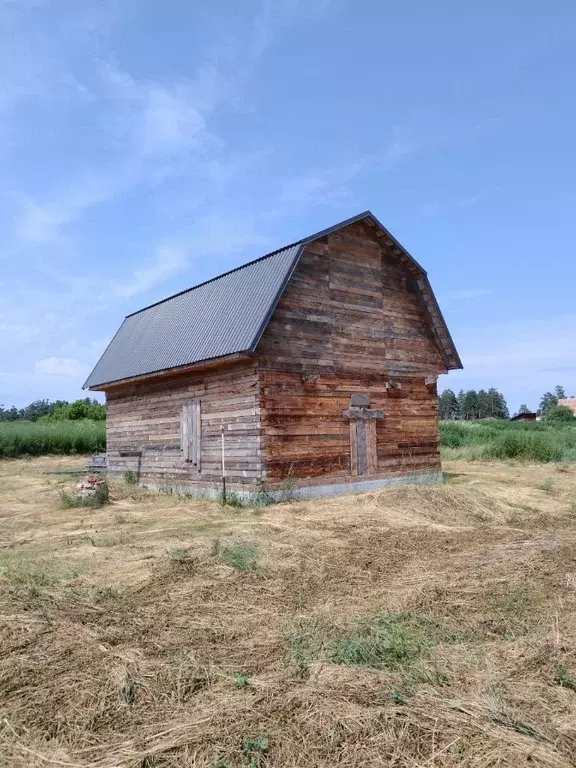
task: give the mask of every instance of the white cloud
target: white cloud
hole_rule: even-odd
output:
[[[127,283],[117,285],[114,290],[115,294],[121,298],[128,298],[147,291],[155,285],[172,277],[185,269],[189,262],[189,255],[187,246],[172,244],[160,244],[157,249],[154,259],[145,267],[136,271]]]
[[[105,64],[100,71],[106,97],[116,110],[113,128],[117,136],[126,142],[132,152],[144,159],[156,155],[176,153],[200,148],[205,144],[215,141],[208,131],[206,125],[207,118],[215,108],[225,102],[230,95],[228,87],[222,74],[213,66],[203,66],[194,77],[186,81],[167,83],[137,80],[127,73],[110,64]]]
[[[75,358],[57,357],[50,357],[45,359],[37,361],[34,366],[35,373],[43,375],[66,378],[81,378],[87,376],[90,367]]]
[[[259,249],[255,256],[260,256],[271,244],[262,229],[262,218],[248,215],[235,215],[222,211],[222,215],[207,215],[196,221],[194,232],[175,240],[166,240],[159,244],[153,257],[146,266],[136,271],[133,276],[111,287],[112,292],[120,298],[126,299],[148,291],[157,284],[165,281],[192,268],[195,263],[210,261],[216,256],[230,256],[244,248],[251,247]],[[186,288],[199,282],[198,281],[193,274],[188,277]],[[221,225],[224,220],[227,226]]]

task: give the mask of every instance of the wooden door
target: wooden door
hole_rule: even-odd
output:
[[[182,407],[181,426],[181,449],[183,452],[185,461],[189,462],[199,470],[201,467],[201,436],[202,432],[201,421],[201,403],[200,399],[195,399],[184,402]]]
[[[376,429],[376,420],[361,418],[356,418],[350,420],[351,462],[352,475],[368,475],[377,473],[377,452]]]

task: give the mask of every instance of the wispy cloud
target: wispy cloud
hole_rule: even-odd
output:
[[[113,290],[116,295],[121,298],[128,298],[147,291],[155,285],[176,275],[188,267],[190,260],[189,248],[182,244],[170,244],[166,243],[158,245],[154,258],[143,268],[138,270],[123,283],[116,285]]]
[[[460,342],[461,352],[465,369],[464,376],[481,376],[522,377],[538,375],[546,376],[549,371],[564,369],[569,361],[576,359],[576,314],[567,314],[559,316],[553,316],[541,321],[525,319],[522,323],[513,323],[498,325],[487,324],[480,327],[467,329]]]
[[[114,127],[116,140],[121,141],[121,160],[83,172],[79,177],[72,179],[61,193],[44,201],[20,194],[22,209],[16,220],[16,233],[22,241],[32,245],[42,245],[57,238],[88,211],[96,206],[111,202],[137,186],[161,184],[168,176],[181,174],[181,169],[166,163],[165,159],[178,155],[194,153],[205,155],[210,147],[217,147],[218,143],[206,129],[206,117],[219,101],[215,96],[211,101],[206,95],[209,91],[208,76],[202,73],[197,84],[178,83],[166,86],[158,83],[138,83],[128,74],[108,66],[104,69],[106,86],[105,99],[113,109],[110,121]]]
[[[149,81],[138,81],[128,73],[108,63],[102,66],[101,74],[107,100],[116,108],[114,127],[119,137],[142,159],[156,155],[178,153],[199,148],[213,139],[206,127],[207,118],[214,109],[225,102],[230,93],[224,77],[214,65],[207,64],[201,67],[195,77],[187,81],[164,83]]]
[[[492,292],[488,289],[472,288],[467,289],[456,289],[446,293],[446,298],[456,300],[470,300],[490,294]]]
[[[517,408],[521,402],[527,402],[535,409],[543,392],[551,390],[556,384],[561,384],[571,391],[576,390],[573,361],[576,357],[576,314],[549,317],[546,321],[530,320],[526,318],[523,322],[498,325],[486,325],[461,331],[457,342],[465,370],[452,372],[442,383],[444,387],[477,389],[495,386],[505,393],[519,393],[511,404],[512,408]]]
[[[74,358],[63,358],[54,356],[36,362],[34,368],[35,373],[56,377],[80,379],[89,373],[89,366]]]
[[[238,216],[229,211],[225,216],[226,226],[222,226],[222,220],[217,214],[206,215],[195,222],[194,231],[181,236],[178,240],[168,239],[159,243],[154,254],[143,267],[133,274],[112,286],[112,292],[118,297],[126,299],[148,291],[157,284],[177,275],[187,273],[187,285],[191,286],[198,282],[194,267],[202,265],[204,274],[205,267],[217,256],[224,259],[219,263],[226,265],[226,259],[244,248],[251,247],[265,250],[271,243],[257,217],[247,214]]]

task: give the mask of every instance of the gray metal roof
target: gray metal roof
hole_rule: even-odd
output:
[[[175,295],[127,316],[85,383],[83,388],[93,388],[169,369],[182,367],[235,354],[255,351],[262,335],[290,279],[306,244],[358,221],[365,220],[414,273],[437,341],[449,368],[462,368],[459,358],[423,269],[378,221],[371,213],[367,211],[209,281]]]
[[[180,367],[253,349],[266,325],[270,314],[291,275],[299,254],[300,245],[293,245],[271,255],[146,308],[127,317],[87,380],[84,387],[94,387],[167,369]]]

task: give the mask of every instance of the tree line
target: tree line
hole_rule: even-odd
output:
[[[0,422],[28,421],[35,422],[90,419],[97,421],[102,421],[106,419],[106,407],[95,399],[85,398],[71,402],[63,400],[50,401],[46,399],[34,401],[20,410],[14,406],[8,409],[0,404]]]
[[[493,387],[488,390],[461,390],[457,395],[450,388],[441,393],[438,404],[441,420],[472,420],[488,418],[509,419],[509,410],[504,396]]]
[[[504,395],[494,388],[486,390],[462,390],[456,395],[454,391],[450,389],[444,390],[439,396],[438,401],[440,420],[472,420],[489,418],[506,419],[510,416],[508,407]],[[558,401],[566,397],[564,386],[557,385],[552,392],[546,392],[542,397],[537,412],[541,417],[548,417],[558,409]],[[522,404],[518,413],[532,413],[526,404]]]

